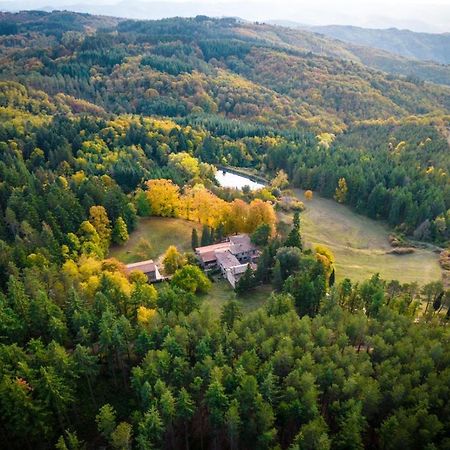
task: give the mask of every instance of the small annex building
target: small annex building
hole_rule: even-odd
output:
[[[157,266],[153,260],[146,260],[126,265],[126,271],[128,274],[134,271],[140,271],[144,273],[147,277],[149,283],[153,283],[161,281],[165,278],[161,275]]]
[[[259,256],[259,252],[256,246],[251,242],[250,237],[246,234],[232,235],[225,241],[220,243],[196,248],[195,253],[203,269],[206,271],[219,269],[222,275],[231,285],[234,288],[239,280],[246,271],[248,264],[255,270],[257,260]]]

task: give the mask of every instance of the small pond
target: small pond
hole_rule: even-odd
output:
[[[248,186],[252,190],[256,190],[264,187],[263,183],[256,182],[245,176],[236,174],[231,172],[218,169],[216,173],[215,177],[221,187],[241,189],[245,186]]]

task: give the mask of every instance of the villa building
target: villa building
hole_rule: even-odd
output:
[[[257,247],[251,242],[250,238],[246,233],[229,237],[225,242],[196,248],[195,252],[202,267],[205,271],[219,269],[224,277],[234,288],[241,277],[246,270],[249,263],[253,269],[256,269],[256,264],[259,254]]]

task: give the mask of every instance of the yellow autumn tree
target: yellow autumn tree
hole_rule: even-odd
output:
[[[280,189],[284,189],[289,185],[289,181],[288,176],[285,171],[281,169],[277,173],[276,177],[273,179],[271,183],[272,187]]]
[[[148,308],[144,306],[140,306],[137,311],[137,322],[141,325],[147,328],[148,328],[157,316],[157,312],[156,309],[150,308]]]
[[[165,179],[155,179],[147,182],[147,187],[148,189],[147,194],[151,207],[152,213],[157,216],[168,217],[176,217],[180,209],[180,197],[179,188],[172,181]]]
[[[315,252],[316,258],[323,266],[325,271],[326,279],[328,280],[331,274],[335,260],[334,254],[332,252],[328,247],[321,245],[317,245],[315,248]]]
[[[90,216],[89,221],[94,227],[97,232],[100,239],[100,245],[105,255],[110,245],[111,237],[111,232],[112,232],[110,220],[109,219],[106,210],[103,206],[92,206],[89,211]]]
[[[189,179],[199,176],[200,172],[200,167],[198,159],[192,156],[186,152],[181,152],[179,153],[173,153],[169,155],[169,166],[174,168],[184,176]]]
[[[273,207],[270,202],[265,202],[259,199],[255,199],[250,203],[249,208],[248,217],[246,227],[241,231],[245,231],[251,233],[256,230],[257,227],[262,224],[266,224],[270,226],[273,233],[276,221],[276,217],[275,212]]]
[[[100,257],[104,257],[104,251],[101,242],[100,237],[97,232],[94,226],[88,221],[83,221],[80,226],[77,234],[78,236],[81,248],[81,253],[88,255],[96,255]]]
[[[311,190],[306,190],[304,194],[306,200],[311,201],[313,198],[313,191]]]
[[[225,231],[229,234],[238,232],[246,229],[249,218],[249,205],[241,199],[235,199],[230,205],[229,209],[228,214],[225,221]]]
[[[186,264],[186,260],[182,254],[178,252],[177,248],[174,246],[169,246],[163,257],[163,263],[164,269],[167,274],[174,274],[175,272]]]
[[[181,210],[186,212],[185,218],[199,222],[212,228],[217,228],[223,221],[229,210],[229,204],[225,201],[221,199],[201,185],[197,185],[192,189],[188,190],[182,198],[182,205]]]
[[[335,197],[334,195],[335,200],[339,203],[344,203],[346,199],[348,191],[347,183],[345,178],[340,178],[338,182],[338,186],[335,191]]]

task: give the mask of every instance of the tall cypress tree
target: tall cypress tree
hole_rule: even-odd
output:
[[[209,245],[213,243],[213,237],[212,228],[211,230],[208,226],[204,225],[202,231],[201,242],[201,246],[204,246]]]
[[[191,246],[194,251],[197,247],[199,247],[199,242],[198,233],[196,229],[197,228],[193,228],[192,232],[191,241]]]

